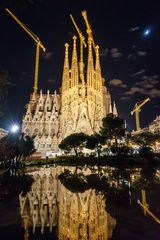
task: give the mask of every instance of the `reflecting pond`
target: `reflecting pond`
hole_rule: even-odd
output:
[[[0,223],[0,239],[23,239],[27,240],[38,239],[81,240],[105,240],[110,239],[114,240],[143,239],[160,239],[160,225],[150,216],[144,216],[143,210],[137,202],[138,198],[142,202],[141,189],[145,190],[147,203],[151,211],[160,219],[160,170],[155,168],[145,167],[147,168],[135,168],[129,169],[94,166],[76,167],[58,166],[46,167],[40,168],[36,167],[27,169],[25,178],[18,178],[18,182],[23,181],[23,187],[18,189],[15,194],[8,194],[16,189],[17,182],[12,182],[10,189],[2,193],[0,201],[0,210],[1,214]]]

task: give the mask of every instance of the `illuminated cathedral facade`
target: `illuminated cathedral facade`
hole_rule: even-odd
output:
[[[88,40],[88,51],[87,64],[85,64],[81,52],[79,60],[77,54],[77,40],[75,35],[73,38],[73,42],[71,64],[69,61],[70,52],[68,43],[65,44],[65,52],[62,79],[62,85],[59,92],[60,93],[47,91],[47,94],[42,93],[42,91],[38,94],[33,93],[27,106],[26,113],[23,119],[22,130],[24,133],[30,136],[35,136],[35,147],[38,152],[45,153],[48,151],[58,151],[58,144],[67,136],[73,133],[83,132],[89,135],[99,132],[100,128],[102,124],[102,120],[107,114],[112,113],[117,115],[116,105],[111,103],[111,97],[109,92],[105,85],[105,80],[102,76],[100,63],[99,50],[99,45],[93,48],[92,39],[89,35]]]

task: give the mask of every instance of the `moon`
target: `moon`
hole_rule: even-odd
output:
[[[143,33],[144,37],[148,37],[150,34],[151,33],[151,29],[150,28],[146,28],[148,29],[145,29]]]

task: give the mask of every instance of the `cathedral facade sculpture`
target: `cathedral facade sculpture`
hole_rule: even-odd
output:
[[[86,70],[84,67],[85,65],[82,59],[79,61],[77,54],[76,38],[74,35],[73,40],[73,46],[71,63],[69,63],[69,45],[65,43],[65,53],[61,87],[58,94],[55,90],[53,94],[48,91],[46,95],[42,91],[38,94],[33,93],[30,98],[24,118],[23,117],[22,131],[29,136],[35,136],[35,147],[38,152],[45,153],[48,151],[58,151],[58,144],[67,136],[73,133],[83,132],[89,135],[99,132],[99,130],[102,124],[102,120],[107,114],[112,113],[117,115],[117,112],[115,104],[112,106],[110,93],[106,87],[104,78],[102,77],[99,53],[99,47],[96,45],[94,57],[93,54],[92,39],[88,38],[88,57],[86,66]]]

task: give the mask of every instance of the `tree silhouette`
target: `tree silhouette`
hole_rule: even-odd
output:
[[[94,148],[97,153],[98,157],[100,157],[100,154],[103,143],[104,145],[106,141],[106,138],[105,138],[99,134],[95,134],[87,137],[86,148],[93,150]]]
[[[115,145],[117,148],[118,144],[118,139],[123,139],[121,138],[125,137],[125,124],[124,119],[119,118],[112,114],[108,114],[105,118],[102,119],[102,123],[103,123],[102,127],[100,131],[100,134],[108,139],[116,141],[115,142]]]
[[[84,142],[86,141],[87,137],[84,133],[75,133],[73,134],[72,134],[68,136],[64,139],[63,139],[59,145],[59,148],[63,150],[70,151],[73,149],[75,153],[76,156],[78,156],[78,148],[79,150],[82,146],[83,147]]]
[[[131,137],[131,141],[136,144],[142,148],[143,147],[149,147],[153,144],[158,140],[160,140],[160,136],[159,134],[155,134],[150,132],[142,132],[137,134],[136,134]]]
[[[34,143],[33,139],[28,136],[25,136],[24,133],[11,134],[11,133],[1,139],[0,142],[0,161],[7,166],[12,170],[15,170],[15,172],[17,171],[26,159],[26,157],[30,156],[35,150],[34,145]]]

